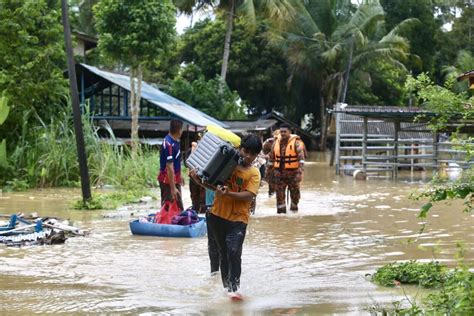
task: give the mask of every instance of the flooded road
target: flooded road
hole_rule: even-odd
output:
[[[367,280],[365,276],[384,264],[398,260],[416,259],[429,261],[434,258],[450,266],[455,266],[456,241],[463,240],[467,250],[466,259],[471,265],[474,261],[474,215],[462,213],[462,203],[440,204],[430,212],[425,233],[418,235],[421,221],[417,218],[419,206],[424,202],[409,200],[408,195],[424,186],[426,174],[401,173],[398,182],[380,179],[356,182],[350,177],[337,177],[325,161],[307,163],[299,214],[276,215],[275,198],[269,198],[264,185],[258,197],[256,214],[251,218],[243,251],[242,293],[246,299],[241,303],[231,303],[221,288],[220,276],[210,276],[206,238],[183,239],[131,236],[127,219],[103,219],[104,212],[69,210],[70,201],[80,196],[80,190],[52,190],[17,193],[3,193],[0,197],[0,213],[5,214],[21,211],[27,214],[34,211],[43,216],[52,215],[73,220],[75,225],[92,231],[90,236],[70,238],[63,245],[10,248],[0,245],[0,314],[28,315],[32,313],[113,314],[225,314],[230,315],[279,314],[334,314],[357,315],[364,314],[369,305],[387,303],[404,298],[403,290],[378,287]],[[190,204],[188,194],[184,193],[186,206]]]

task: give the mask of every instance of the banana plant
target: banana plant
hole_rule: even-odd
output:
[[[8,99],[3,93],[0,99],[0,126],[4,123],[8,116],[10,109],[8,105]],[[0,143],[0,166],[5,167],[7,166],[6,144],[6,140],[4,138]]]

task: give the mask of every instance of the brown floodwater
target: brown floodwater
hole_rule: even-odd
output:
[[[388,262],[416,259],[423,261],[437,260],[449,266],[456,266],[456,243],[463,240],[466,250],[466,261],[472,265],[474,261],[473,247],[474,243],[474,215],[463,213],[461,202],[437,205],[429,214],[425,231],[418,235],[422,221],[417,217],[419,208],[424,202],[410,200],[407,195],[425,187],[431,173],[402,172],[397,181],[375,178],[364,181],[355,181],[349,176],[335,176],[334,170],[318,154],[306,166],[299,213],[276,216],[275,197],[269,198],[265,185],[258,196],[256,214],[251,218],[243,251],[242,293],[246,299],[240,303],[231,303],[221,287],[220,276],[210,276],[206,238],[185,239],[132,236],[128,226],[129,218],[103,219],[104,211],[78,211],[69,209],[71,201],[80,197],[80,191],[65,189],[41,190],[18,193],[4,193],[0,195],[0,214],[37,212],[41,216],[55,216],[71,219],[75,225],[92,231],[89,236],[70,238],[63,245],[11,248],[0,245],[0,314],[28,315],[32,313],[109,314],[151,315],[156,314],[215,314],[240,315],[337,314],[354,315],[367,314],[366,307],[373,305],[388,304],[393,301],[416,296],[419,291],[415,288],[385,288],[374,285],[366,276]],[[186,206],[190,201],[186,187],[184,193]]]

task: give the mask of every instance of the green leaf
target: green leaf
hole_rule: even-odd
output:
[[[2,125],[5,121],[8,116],[10,108],[9,107],[7,104],[8,103],[8,99],[6,96],[2,96],[1,98],[0,96],[0,125]]]
[[[420,218],[426,218],[427,212],[432,208],[433,204],[430,202],[425,204],[421,207],[421,208],[420,212],[418,216]]]
[[[464,199],[468,194],[472,192],[471,189],[472,188],[466,187],[468,188],[463,188],[457,191],[457,195],[458,194],[460,198]]]
[[[0,144],[0,166],[5,167],[8,165],[6,150],[6,141],[4,138]]]

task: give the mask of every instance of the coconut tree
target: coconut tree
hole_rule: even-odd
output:
[[[281,19],[290,15],[292,11],[292,6],[289,0],[172,0],[179,11],[185,14],[191,14],[194,12],[208,8],[213,8],[215,13],[224,15],[226,22],[226,31],[224,43],[224,49],[220,75],[223,82],[225,82],[227,73],[229,59],[231,39],[234,17],[238,14],[246,15],[252,23],[256,23],[256,16],[262,16]]]
[[[312,109],[316,122],[321,132],[320,149],[325,151],[328,121],[329,121],[328,111],[334,103],[341,100],[347,87],[347,78],[350,73],[366,63],[377,58],[383,58],[403,68],[402,62],[407,56],[409,47],[408,42],[398,34],[407,25],[416,20],[406,20],[389,32],[385,31],[383,26],[384,14],[383,8],[377,0],[366,0],[358,7],[354,7],[350,0],[336,0],[304,1],[296,0],[292,2],[295,13],[288,20],[276,19],[272,20],[272,26],[268,33],[270,43],[280,48],[288,60],[290,76],[288,82],[290,86],[302,81],[311,86],[317,109]]]

